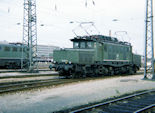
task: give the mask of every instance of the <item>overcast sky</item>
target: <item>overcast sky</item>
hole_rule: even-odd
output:
[[[79,23],[76,22],[90,22],[90,21],[94,22],[96,27],[98,31],[93,28],[92,26],[88,25],[83,26],[90,31],[90,34],[97,34],[99,33],[105,35],[109,35],[109,30],[111,30],[111,34],[115,37],[116,35],[122,40],[129,41],[132,43],[134,52],[141,54],[143,54],[144,42],[144,30],[145,8],[145,0],[94,0],[95,4],[94,6],[91,0],[87,0],[87,8],[85,5],[85,0],[36,0],[37,4],[38,36],[38,44],[43,44],[54,45],[62,47],[72,47],[72,44],[69,39],[73,38],[75,36],[72,30],[74,29],[78,35],[86,35],[86,33],[78,27]],[[0,41],[5,40],[11,42],[22,42],[22,34],[23,12],[23,0],[0,0],[0,32],[1,36]],[[55,11],[55,5],[58,8]],[[21,25],[17,25],[17,23],[21,23]],[[39,25],[44,24],[44,27]],[[69,23],[72,21],[75,23]],[[112,21],[117,20],[119,21]],[[123,31],[125,32],[118,32]]]

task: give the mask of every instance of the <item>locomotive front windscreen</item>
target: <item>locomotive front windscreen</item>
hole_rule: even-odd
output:
[[[78,48],[83,49],[90,49],[94,48],[94,42],[88,41],[80,41],[76,42],[73,42],[73,48],[78,49]]]

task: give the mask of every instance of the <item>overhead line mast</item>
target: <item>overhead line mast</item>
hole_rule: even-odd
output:
[[[146,0],[146,11],[145,26],[145,55],[144,59],[145,57],[144,72],[144,79],[148,79],[150,75],[151,78],[149,79],[155,79],[154,64],[154,45],[153,41],[154,43],[153,39],[154,41],[153,36],[153,0]],[[148,64],[151,63],[151,65]]]
[[[24,0],[24,13],[23,28],[23,44],[27,45],[27,46],[29,50],[27,54],[27,58],[29,62],[28,62],[27,66],[28,64],[27,71],[30,72],[34,72],[34,70],[38,70],[38,66],[36,61],[37,55],[37,24],[36,9],[36,0]],[[24,65],[23,62],[22,64]],[[24,49],[23,50],[24,52]]]

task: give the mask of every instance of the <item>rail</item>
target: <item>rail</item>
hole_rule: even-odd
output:
[[[35,88],[47,86],[57,85],[61,84],[70,83],[76,81],[76,80],[59,79],[58,79],[47,79],[43,80],[36,80],[26,81],[14,82],[4,83],[0,83],[0,94],[10,92],[18,91],[22,90]]]
[[[105,112],[112,113],[116,112],[123,113],[139,113],[143,111],[147,110],[155,106],[155,90],[148,90],[150,91],[146,91],[139,93],[134,94],[124,97],[120,98],[105,102],[90,106],[82,108],[80,108],[70,112],[71,113],[81,113],[90,112],[88,113],[100,111],[101,112]]]

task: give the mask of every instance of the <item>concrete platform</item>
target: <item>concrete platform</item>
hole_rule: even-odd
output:
[[[67,108],[71,108],[77,106],[99,101],[105,99],[110,98],[115,96],[119,96],[123,94],[129,93],[142,90],[150,89],[154,89],[155,87],[155,82],[153,81],[146,81],[142,80],[143,76],[144,75],[136,75],[134,76],[129,76],[117,77],[105,79],[97,80],[93,80],[81,82],[74,83],[67,85],[63,85],[58,87],[44,88],[32,91],[19,92],[19,93],[12,94],[0,95],[0,113],[51,113],[55,111],[62,110]]]

